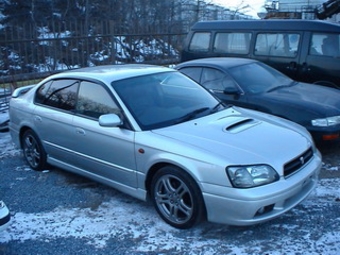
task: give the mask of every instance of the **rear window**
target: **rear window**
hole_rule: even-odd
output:
[[[209,50],[209,46],[211,37],[211,33],[209,32],[196,32],[198,33],[194,33],[190,43],[189,46],[189,50],[191,51],[195,51],[206,52]]]

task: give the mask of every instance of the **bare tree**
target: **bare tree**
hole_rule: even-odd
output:
[[[236,6],[235,10],[232,12],[231,19],[236,19],[237,15],[238,14],[242,12],[244,12],[251,9],[251,6],[248,4],[246,4],[245,0],[241,0]]]

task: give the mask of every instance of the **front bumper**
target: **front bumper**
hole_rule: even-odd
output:
[[[271,184],[249,189],[238,189],[230,187],[224,187],[207,184],[203,184],[205,192],[203,194],[206,206],[208,221],[218,223],[241,226],[251,225],[264,222],[275,218],[290,210],[306,199],[315,188],[317,184],[318,178],[322,163],[320,154],[319,153],[314,156],[312,161],[303,168],[286,179],[282,177],[279,181]]]
[[[322,142],[336,141],[340,141],[340,125],[334,125],[336,126],[326,127],[308,127],[308,130],[312,136],[315,142],[319,143]]]
[[[6,228],[9,223],[10,219],[10,213],[7,207],[4,202],[0,201],[0,231],[1,231]]]

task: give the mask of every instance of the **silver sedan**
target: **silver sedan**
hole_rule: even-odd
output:
[[[17,89],[13,94],[10,103],[10,133],[15,144],[23,149],[23,155],[32,169],[44,170],[49,164],[96,180],[142,200],[151,199],[159,215],[169,224],[178,228],[188,228],[204,219],[212,222],[236,225],[248,225],[263,222],[274,218],[291,209],[305,199],[315,187],[321,164],[321,157],[309,134],[303,127],[280,118],[249,110],[225,105],[215,98],[210,92],[177,71],[163,67],[140,65],[122,65],[85,68],[52,75],[36,85]]]

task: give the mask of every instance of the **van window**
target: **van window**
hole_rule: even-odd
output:
[[[213,49],[214,52],[225,53],[243,54],[247,54],[249,53],[249,49],[251,37],[251,33],[216,33]]]
[[[261,33],[256,36],[255,51],[255,55],[277,56],[286,57],[296,57],[298,49],[300,38],[300,34],[277,33]]]
[[[339,57],[340,48],[339,47],[339,39],[340,35],[338,34],[322,33],[315,33],[313,34],[312,35],[312,40],[310,45],[309,54],[312,55],[321,55],[331,57]]]
[[[209,48],[210,41],[211,35],[209,32],[199,32],[194,34],[190,43],[189,48],[190,51],[203,51],[207,52]]]

